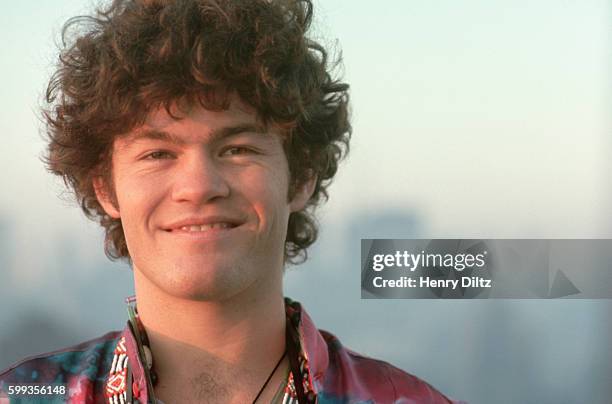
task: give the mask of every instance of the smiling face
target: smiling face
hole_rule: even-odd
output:
[[[234,100],[228,110],[216,112],[194,106],[177,120],[173,118],[162,108],[151,113],[143,125],[114,141],[112,163],[114,189],[110,190],[100,177],[93,182],[98,199],[110,217],[120,218],[137,279],[155,286],[165,294],[193,300],[225,300],[248,290],[265,290],[267,285],[281,285],[285,238],[289,214],[303,208],[312,193],[314,181],[309,182],[297,190],[292,199],[288,200],[289,176],[288,164],[279,134],[258,127],[255,112],[240,101]]]

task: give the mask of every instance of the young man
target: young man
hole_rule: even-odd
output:
[[[390,365],[349,351],[331,334],[318,330],[300,305],[282,297],[284,264],[305,260],[306,248],[316,240],[317,228],[311,211],[327,196],[327,188],[349,144],[348,85],[332,78],[327,68],[327,54],[320,45],[305,37],[312,17],[311,1],[251,0],[118,0],[94,17],[71,20],[65,31],[66,47],[47,91],[49,144],[47,162],[51,171],[63,177],[89,217],[100,222],[106,232],[106,251],[109,257],[129,260],[133,269],[136,297],[131,300],[132,313],[125,329],[68,349],[23,361],[0,374],[0,389],[12,397],[17,387],[36,382],[41,388],[65,385],[65,394],[45,395],[72,402],[257,403],[449,403],[448,399],[426,383]]]

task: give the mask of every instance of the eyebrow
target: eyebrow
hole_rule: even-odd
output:
[[[266,130],[261,126],[254,124],[240,124],[238,125],[219,128],[211,132],[209,137],[211,141],[219,140],[225,138],[248,132],[260,134],[265,134]],[[165,141],[176,144],[186,144],[187,142],[174,134],[166,131],[154,129],[146,129],[139,132],[132,137],[132,141],[136,141],[145,139]]]

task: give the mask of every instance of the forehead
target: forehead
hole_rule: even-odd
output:
[[[157,108],[150,112],[145,121],[145,125],[153,127],[164,127],[179,123],[185,119],[201,126],[217,127],[224,126],[238,122],[246,122],[254,124],[258,122],[258,116],[256,110],[236,97],[231,97],[228,109],[218,110],[209,110],[197,103],[193,104],[174,104],[169,111],[165,107]]]
[[[204,135],[223,134],[234,134],[229,132],[240,132],[251,131],[263,133],[267,131],[261,123],[255,110],[237,98],[233,98],[226,110],[209,110],[198,104],[183,105],[175,104],[168,109],[164,107],[157,107],[150,111],[146,117],[143,124],[118,137],[121,143],[129,143],[142,137],[155,138],[162,140],[181,140],[189,142],[191,138],[199,138]]]

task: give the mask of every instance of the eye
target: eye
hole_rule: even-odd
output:
[[[231,156],[247,154],[252,154],[257,153],[256,151],[248,147],[242,146],[232,146],[227,148],[220,154],[222,155]]]
[[[167,151],[162,150],[158,150],[150,153],[144,156],[145,161],[146,160],[156,160],[172,158],[173,157],[171,153]]]

